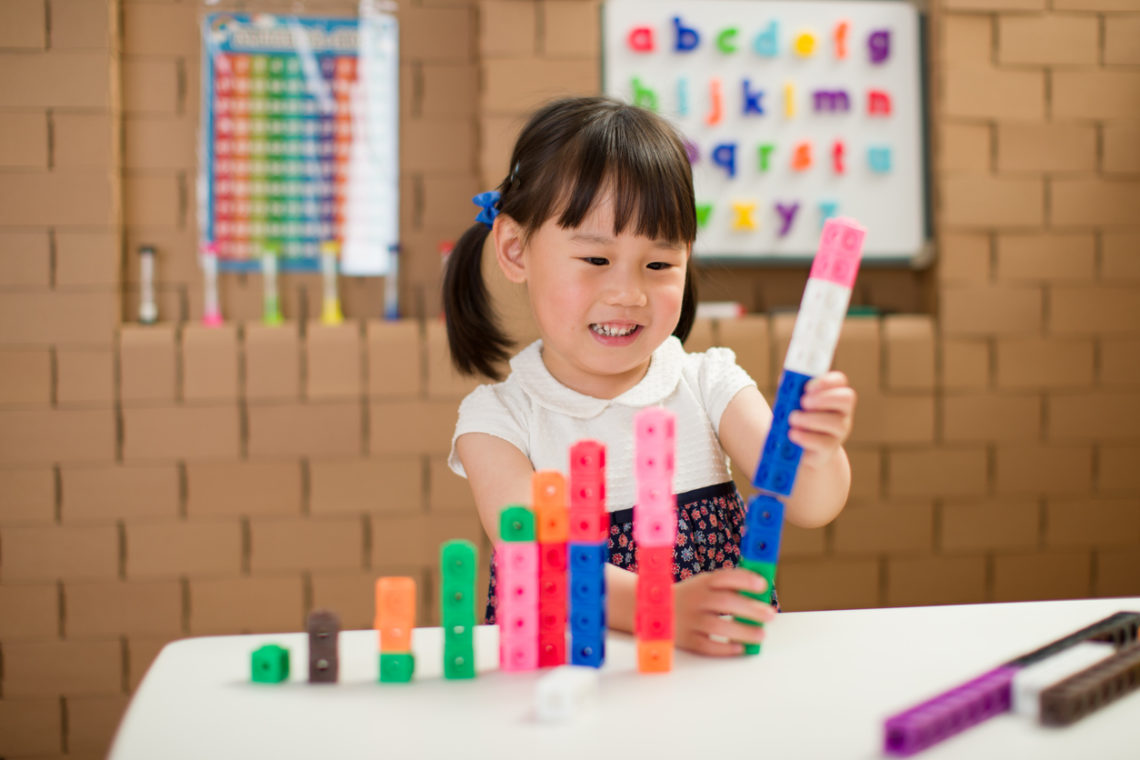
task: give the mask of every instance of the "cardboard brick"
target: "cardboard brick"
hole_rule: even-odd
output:
[[[55,489],[55,476],[51,467],[36,467],[38,468],[0,469],[0,524],[33,523],[42,523],[54,521]]]
[[[1105,279],[1119,280],[1124,279],[1140,279],[1140,256],[1136,256],[1136,251],[1140,249],[1140,232],[1128,230],[1106,230],[1101,234],[1102,256],[1101,268]]]
[[[239,353],[237,329],[232,323],[213,328],[194,324],[187,324],[182,327],[181,354],[182,380],[182,397],[186,402],[209,401],[235,401],[238,396],[238,363]]]
[[[1088,551],[1042,551],[1037,553],[997,554],[993,561],[993,583],[992,602],[1004,602],[1046,600],[1089,597],[1091,593],[1091,557]]]
[[[736,353],[736,363],[750,375],[762,389],[774,387],[777,381],[774,376],[782,366],[786,352],[786,343],[774,364],[771,334],[772,325],[768,317],[763,315],[748,314],[736,319],[719,321],[717,325],[718,336],[720,345],[730,348]]]
[[[61,470],[62,507],[61,516],[64,523],[107,522],[145,518],[175,518],[179,508],[180,479],[177,467],[172,463],[155,465],[64,466]]]
[[[114,327],[117,311],[117,297],[109,290],[105,292],[8,292],[0,302],[0,344],[45,344],[49,343],[79,345],[110,345],[114,338]]]
[[[21,406],[46,406],[51,403],[52,390],[51,352],[46,349],[20,349],[0,350],[0,405]]]
[[[9,527],[0,531],[0,536],[3,540],[4,556],[0,572],[5,583],[12,581],[43,581],[61,579],[111,579],[117,577],[119,562],[119,535],[114,525],[77,527],[65,526],[47,526]]]
[[[480,101],[481,109],[492,114],[515,114],[529,112],[542,103],[556,97],[594,94],[600,89],[600,62],[595,59],[545,59],[541,58],[513,59],[485,59],[483,67],[483,88]]]
[[[1051,231],[1047,234],[1025,233],[1000,234],[997,239],[997,277],[1002,280],[1032,280],[1036,281],[1077,280],[1090,280],[1095,277],[1096,259],[1094,235],[1088,232],[1068,233]]]
[[[259,577],[212,580],[192,580],[190,584],[191,609],[190,630],[193,635],[294,631],[303,630],[303,593],[301,576],[297,574],[283,577]]]
[[[67,697],[68,731],[68,744],[69,754],[84,752],[102,753],[108,751],[119,723],[126,711],[130,699],[127,695],[112,696],[71,696]]]
[[[59,635],[60,619],[59,589],[55,583],[6,583],[0,586],[0,640],[7,641],[26,639],[36,639],[53,638]]]
[[[962,394],[942,397],[942,427],[944,440],[951,442],[992,441],[1019,441],[1039,439],[1042,428],[1042,408],[1040,396],[1036,394]]]
[[[1140,469],[1135,466],[1136,461],[1140,461],[1140,446],[1115,444],[1106,444],[1099,447],[1098,476],[1098,491],[1106,493],[1123,492],[1140,492]]]
[[[1140,51],[1137,47],[1136,40],[1140,38],[1140,16],[1132,15],[1109,15],[1104,17],[1104,63],[1111,66],[1122,65],[1135,65],[1140,64]]]
[[[319,571],[311,574],[311,579],[314,609],[333,609],[339,614],[343,629],[368,629],[373,627],[375,614],[375,585],[378,573],[370,571],[345,572],[341,571]],[[419,568],[410,569],[401,575],[419,574]]]
[[[444,323],[436,321],[428,321],[425,326],[426,330],[425,345],[427,360],[427,392],[429,397],[435,399],[451,399],[460,400],[486,380],[479,377],[462,375],[453,367]]]
[[[176,3],[135,3],[123,17],[122,33],[124,50],[128,55],[151,56],[170,56],[174,55],[193,58],[198,54],[201,45],[200,28],[200,9]]]
[[[149,226],[170,227],[179,225],[182,213],[183,193],[181,189],[181,178],[177,172],[165,172],[161,174],[143,174],[127,173],[123,181],[123,202],[125,215],[135,223]]]
[[[1090,225],[1120,226],[1133,224],[1135,219],[1135,209],[1140,201],[1140,181],[1094,178],[1058,178],[1053,179],[1049,201],[1051,221],[1058,226],[1079,226],[1086,227]],[[1134,87],[1140,88],[1140,75]]]
[[[116,285],[119,280],[119,248],[118,235],[112,230],[101,231],[79,230],[56,230],[55,235],[55,282],[59,288]]]
[[[474,52],[475,26],[476,22],[474,9],[466,6],[442,7],[417,7],[401,5],[397,14],[400,27],[400,46],[405,55],[411,55],[420,60],[438,62],[469,62]],[[520,4],[520,13],[526,5]]]
[[[1070,172],[1095,171],[1097,163],[1097,130],[1093,124],[1061,123],[1012,123],[999,125],[997,132],[997,169],[1002,172]]]
[[[1133,548],[1123,549],[1104,549],[1096,551],[1095,595],[1105,597],[1120,597],[1135,596],[1140,585],[1140,553]]]
[[[882,345],[880,337],[880,320],[873,318],[847,318],[843,324],[832,365],[835,370],[841,371],[847,376],[850,383],[858,392],[871,392],[881,387]]]
[[[987,455],[984,446],[902,450],[887,451],[887,495],[893,498],[902,498],[926,496],[944,497],[981,495],[987,492]]]
[[[1100,362],[1100,381],[1106,385],[1122,385],[1133,386],[1140,385],[1140,339],[1132,338],[1106,338],[1101,341]]]
[[[10,756],[23,755],[37,755],[62,752],[62,712],[58,695],[47,697],[16,699],[7,698],[0,702],[0,751]]]
[[[523,114],[501,115],[489,115],[484,113],[479,115],[480,137],[479,167],[482,184],[489,188],[495,188],[509,173],[508,164],[518,135],[525,122]]]
[[[453,473],[447,465],[446,457],[438,456],[429,458],[428,505],[428,509],[433,513],[442,513],[467,512],[476,508],[467,480]]]
[[[942,178],[939,184],[943,223],[953,228],[976,228],[980,227],[1013,228],[1040,227],[1045,223],[1046,202],[1043,179],[1038,177],[970,175],[950,175]]]
[[[39,50],[45,48],[47,20],[45,0],[8,0],[0,5],[0,48],[13,49]]]
[[[450,118],[407,118],[401,122],[401,132],[399,164],[403,172],[445,173],[474,169],[476,157],[476,134],[473,120]]]
[[[450,450],[450,443],[457,417],[457,407],[454,402],[407,401],[403,402],[374,402],[370,405],[369,450],[373,456],[382,455],[415,453],[424,454],[444,454]]]
[[[1077,547],[1130,546],[1134,548],[1140,544],[1140,510],[1132,498],[1086,497],[1082,499],[1049,499],[1046,504],[1045,539],[1046,546],[1068,548]]]
[[[852,478],[849,499],[874,503],[879,500],[882,494],[883,484],[883,454],[880,449],[847,445],[845,449],[850,463]]]
[[[19,172],[0,175],[0,226],[47,226],[70,227],[106,225],[114,218],[110,200],[115,190],[110,174],[81,170],[62,170],[49,172]]]
[[[111,114],[104,112],[95,113],[58,111],[52,113],[52,159],[54,167],[85,170],[96,169],[110,170],[114,162],[114,139]]]
[[[244,330],[255,326],[261,327],[263,308],[262,284],[260,278],[252,275],[222,276],[218,284],[219,305],[224,319],[229,322],[245,325]],[[200,285],[190,289],[189,295],[191,319],[200,320],[204,310],[204,296],[203,289]],[[271,329],[297,329],[288,322],[285,326]],[[279,293],[283,299],[288,295],[288,287]]]
[[[948,552],[968,552],[1017,549],[1032,550],[1038,546],[1040,537],[1041,507],[1036,499],[1005,497],[995,500],[961,502],[948,500],[939,510],[939,522],[940,550]]]
[[[1043,319],[1043,293],[1039,287],[1009,286],[949,286],[940,292],[942,317],[939,323],[944,335],[956,337],[966,335],[1013,335],[1039,332]]]
[[[1101,169],[1106,172],[1123,174],[1140,172],[1140,126],[1133,122],[1105,123],[1102,128],[1103,151]]]
[[[71,695],[115,694],[121,692],[123,667],[120,641],[114,640],[83,641],[49,641],[5,643],[5,697],[54,696],[64,693]]]
[[[998,10],[1025,11],[1042,10],[1046,9],[1046,0],[944,0],[944,8],[951,11],[977,11],[992,12]]]
[[[595,58],[601,49],[601,16],[600,3],[595,0],[587,2],[566,2],[562,0],[545,0],[540,5],[542,35],[540,45],[542,55],[553,58]]]
[[[458,233],[466,229],[473,223],[474,217],[472,211],[476,209],[471,202],[471,197],[484,190],[473,176],[464,174],[459,176],[432,175],[423,178],[422,185],[423,210],[422,226],[452,229]]]
[[[388,513],[422,512],[424,501],[423,469],[419,457],[405,456],[393,456],[381,458],[328,460],[314,459],[309,464],[311,497],[310,511],[314,515],[357,515],[371,512]]]
[[[683,344],[687,352],[692,353],[704,352],[713,347],[719,345],[717,326],[718,320],[714,319],[701,317],[694,320],[693,324],[687,337]]]
[[[39,231],[0,231],[0,287],[13,288],[45,288],[50,285],[52,268],[48,234],[46,230]]]
[[[307,329],[306,343],[307,361],[306,391],[308,399],[359,399],[362,394],[363,369],[361,327],[358,322],[347,322],[340,325],[328,325],[310,324]]]
[[[985,340],[978,340],[946,338],[940,341],[941,361],[941,379],[943,388],[949,391],[972,390],[985,388],[989,382],[991,360],[989,342]]]
[[[943,230],[938,239],[939,258],[937,265],[937,274],[939,282],[943,284],[965,284],[978,285],[986,283],[990,280],[991,268],[991,235],[969,232]]]
[[[392,516],[375,515],[371,517],[372,543],[371,561],[373,569],[389,567],[438,565],[439,545],[444,541],[459,538],[467,539],[480,546],[485,540],[485,534],[477,514],[473,510],[467,514]]]
[[[995,451],[995,491],[1000,494],[1071,494],[1088,493],[1093,490],[1093,452],[1091,447],[1086,445],[998,445]]]
[[[122,96],[125,114],[129,116],[143,114],[175,115],[181,106],[179,94],[181,90],[179,83],[180,77],[178,60],[173,58],[135,57],[125,56],[122,63]]]
[[[56,401],[60,407],[74,406],[109,406],[114,400],[114,386],[115,364],[113,350],[107,349],[58,348],[55,353],[56,381]]]
[[[54,49],[108,49],[112,46],[111,10],[101,3],[91,3],[86,0],[51,0],[50,46]],[[129,18],[134,15],[135,9],[122,15]]]
[[[256,324],[249,324],[244,327],[245,389],[246,398],[251,401],[286,399],[297,399],[300,392],[300,349],[299,336],[294,326],[273,327]]]
[[[67,638],[108,638],[123,635],[178,635],[182,629],[182,584],[176,580],[157,581],[74,582],[65,583],[63,592]]]
[[[364,548],[363,518],[356,516],[327,518],[254,518],[250,520],[251,543],[251,571],[255,574],[271,574],[283,571],[302,570],[350,570],[363,568]]]
[[[981,555],[971,556],[894,557],[887,559],[886,605],[891,606],[914,606],[981,603],[987,601],[987,583],[986,558]]]
[[[123,410],[123,457],[126,462],[156,460],[233,458],[238,455],[240,439],[239,409],[232,405],[194,406],[131,408]]]
[[[126,528],[126,576],[130,580],[163,578],[231,576],[239,574],[242,564],[242,530],[237,518],[225,520],[211,519],[128,524]]]
[[[903,554],[928,553],[933,545],[934,508],[931,500],[909,502],[881,503],[844,510],[833,523],[833,550],[836,555],[898,553]]]
[[[40,53],[16,52],[0,52],[0,67],[7,75],[0,83],[0,106],[7,108],[76,108],[105,109],[109,107],[110,78],[108,74],[110,59],[108,52],[50,52]]]
[[[139,115],[126,118],[123,125],[123,167],[128,170],[173,170],[192,171],[196,166],[198,151],[196,136],[196,123],[184,115],[173,116],[155,115]]]
[[[952,121],[945,121],[939,125],[936,154],[936,167],[941,172],[984,172],[992,169],[993,157],[993,129],[989,124],[965,123],[956,123]]]
[[[361,403],[347,402],[316,402],[305,404],[289,404],[251,403],[248,407],[248,451],[251,458],[298,456],[331,457],[356,455],[361,453],[363,420]]]
[[[967,15],[947,14],[940,19],[939,30],[940,43],[938,47],[942,62],[958,66],[984,66],[994,63],[995,47],[994,43],[995,29],[994,17],[990,15]]]
[[[1053,440],[1124,439],[1135,438],[1135,432],[1140,422],[1140,393],[1130,392],[1104,391],[1099,393],[1055,393],[1047,398],[1047,418],[1049,422],[1048,439]]]
[[[1135,287],[1106,284],[1089,285],[1057,286],[1052,289],[1050,299],[1050,326],[1054,333],[1065,335],[1099,333],[1108,334],[1133,333],[1140,322],[1140,300]]]
[[[874,559],[827,560],[807,559],[782,561],[777,586],[783,611],[796,611],[863,608],[881,606],[879,560]]]
[[[27,111],[25,112],[12,112],[0,114],[0,132],[5,133],[5,139],[0,148],[0,166],[7,168],[33,169],[46,169],[48,165],[48,137],[47,122],[42,111]]]
[[[1094,368],[1094,344],[1092,340],[1057,338],[1026,337],[1022,338],[1002,338],[997,340],[997,385],[1005,389],[1064,388],[1078,388],[1092,385]]]
[[[855,423],[849,440],[855,444],[890,443],[929,443],[935,440],[935,406],[933,393],[906,395],[884,395],[873,390],[867,390],[857,387],[858,399]]]
[[[4,410],[0,412],[0,460],[7,465],[41,464],[56,462],[110,462],[115,454],[115,421],[113,409]]]
[[[1072,70],[1058,69],[1051,74],[1051,112],[1053,120],[1084,119],[1102,120],[1135,119],[1137,115],[1136,105],[1131,98],[1121,96],[1122,92],[1135,92],[1140,85],[1140,73],[1127,69],[1098,69],[1081,68]]]
[[[1092,15],[1062,14],[1055,13],[1038,15],[1005,15],[998,17],[998,62],[1005,65],[1097,65],[1099,56],[1099,19]]]
[[[144,675],[165,645],[178,637],[170,636],[162,637],[131,637],[127,643],[128,691],[135,692]]]
[[[784,558],[823,557],[827,552],[827,531],[819,528],[802,528],[789,524],[785,524],[781,538],[780,556]]]
[[[238,462],[216,461],[192,462],[186,463],[187,494],[187,514],[192,518],[244,515],[298,515],[301,511],[302,485],[302,471],[300,461],[284,461]]]
[[[892,390],[928,390],[934,388],[935,374],[935,345],[933,320],[927,316],[897,315],[883,319],[883,330],[885,361],[885,387]]]
[[[491,0],[478,4],[478,26],[479,32],[478,51],[481,58],[529,58],[538,53],[539,27],[537,15],[538,3]]]
[[[178,382],[177,373],[177,360],[178,338],[174,324],[147,325],[124,325],[119,331],[119,384],[120,398],[124,405],[159,402],[173,402],[176,396]]]
[[[951,117],[1008,120],[1042,120],[1045,115],[1045,80],[1043,71],[1003,69],[979,65],[958,65],[953,63],[945,67],[942,75],[943,87],[943,116]]]
[[[420,113],[425,117],[433,118],[444,117],[474,117],[476,113],[476,106],[478,91],[478,69],[468,64],[423,62],[419,67],[422,92],[420,103]]]

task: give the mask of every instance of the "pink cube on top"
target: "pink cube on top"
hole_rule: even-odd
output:
[[[809,277],[833,282],[848,289],[852,288],[858,271],[866,230],[853,220],[844,218],[833,218],[826,221],[822,232],[820,245],[813,262]]]

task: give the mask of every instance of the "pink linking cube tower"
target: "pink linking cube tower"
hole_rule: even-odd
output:
[[[655,407],[642,410],[635,417],[635,471],[637,482],[637,501],[634,508],[634,538],[637,545],[638,576],[636,594],[635,631],[637,638],[639,672],[663,672],[671,670],[674,639],[674,614],[672,593],[674,548],[677,532],[676,498],[673,489],[675,438],[675,414],[663,408]]]

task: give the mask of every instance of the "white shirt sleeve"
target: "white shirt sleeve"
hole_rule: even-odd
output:
[[[462,477],[467,477],[464,469],[456,454],[455,443],[460,436],[467,433],[483,433],[500,438],[513,445],[530,459],[530,455],[525,422],[520,409],[514,409],[497,390],[501,385],[480,385],[465,397],[459,406],[458,418],[447,463],[451,470]]]
[[[718,435],[721,418],[727,406],[739,391],[748,386],[756,387],[757,383],[737,364],[734,351],[723,347],[714,347],[701,354],[689,355],[702,357],[698,370],[697,385],[700,391],[702,403]]]

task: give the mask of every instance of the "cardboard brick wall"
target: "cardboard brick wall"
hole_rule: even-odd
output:
[[[0,757],[102,757],[129,695],[164,644],[183,635],[298,630],[313,606],[333,606],[348,628],[371,625],[371,582],[380,574],[411,574],[420,581],[422,624],[435,622],[435,556],[440,540],[465,535],[487,548],[465,484],[444,463],[458,401],[474,384],[450,370],[439,312],[439,242],[456,238],[474,218],[469,196],[500,181],[520,118],[539,98],[599,88],[596,0],[429,0],[401,3],[402,233],[407,244],[399,295],[415,319],[381,323],[382,282],[344,280],[345,325],[301,324],[319,312],[319,284],[313,276],[282,279],[285,327],[260,326],[260,281],[255,277],[223,277],[224,329],[201,328],[201,281],[194,255],[199,4],[108,0],[5,0],[0,10],[0,299]],[[824,530],[786,530],[781,597],[788,610],[1140,594],[1140,226],[1140,121],[1137,11],[1095,0],[943,0],[931,4],[932,108],[938,262],[933,272],[863,272],[855,299],[895,314],[846,322],[836,360],[859,391],[850,507]],[[770,394],[794,321],[776,308],[798,304],[806,272],[707,268],[698,274],[705,298],[739,300],[757,313],[740,320],[697,324],[689,347],[727,346]],[[160,326],[134,324],[140,244],[158,246]],[[256,10],[290,9],[266,0]]]

